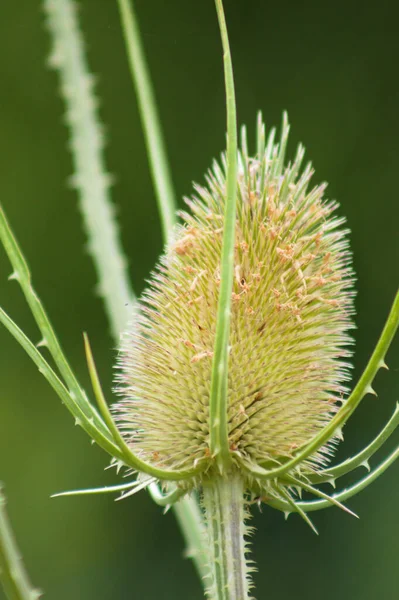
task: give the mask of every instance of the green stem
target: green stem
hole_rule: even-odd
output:
[[[144,52],[137,20],[131,0],[118,0],[121,18],[122,28],[124,34],[131,74],[137,98],[147,151],[152,179],[156,194],[162,225],[163,236],[165,242],[170,241],[176,221],[176,209],[177,205],[171,177],[159,114]]]
[[[8,520],[5,508],[6,501],[0,486],[0,578],[6,595],[9,600],[36,600],[41,596],[41,592],[32,586],[27,575]]]
[[[225,478],[219,477],[204,484],[203,491],[203,504],[205,511],[207,526],[210,572],[210,581],[207,592],[210,600],[247,600],[250,585],[249,576],[249,571],[245,555],[246,551],[246,546],[244,538],[246,528],[244,523],[245,517],[244,483],[239,474],[231,474]]]

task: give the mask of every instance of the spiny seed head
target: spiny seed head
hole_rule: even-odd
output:
[[[273,144],[274,131],[264,143],[264,126],[258,122],[258,154],[253,159],[247,156],[245,136],[239,159],[234,278],[232,294],[228,387],[228,429],[230,450],[234,461],[272,467],[293,456],[298,449],[312,440],[331,419],[345,396],[348,365],[353,292],[347,231],[339,228],[345,220],[333,215],[338,204],[323,199],[325,185],[309,187],[313,172],[310,165],[300,172],[304,151],[300,146],[293,164],[283,165],[289,125],[284,124],[280,144]],[[196,195],[187,201],[192,214],[182,213],[184,224],[177,229],[175,238],[152,276],[130,328],[125,337],[119,360],[119,389],[122,399],[113,411],[126,440],[136,454],[157,467],[171,469],[190,469],[203,462],[208,477],[217,468],[209,449],[209,398],[220,280],[220,263],[226,193],[226,165],[223,157],[223,169],[215,162],[206,179],[207,187],[195,186]],[[315,470],[325,462],[334,440],[297,468],[303,473]]]

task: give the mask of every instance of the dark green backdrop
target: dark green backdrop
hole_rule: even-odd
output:
[[[329,180],[329,195],[338,199],[349,223],[358,283],[355,378],[363,367],[381,329],[398,284],[399,231],[399,197],[398,188],[399,138],[398,25],[393,3],[325,3],[305,1],[226,0],[236,78],[239,120],[248,124],[252,143],[256,111],[262,108],[267,124],[279,124],[283,108],[288,110],[292,126],[291,151],[301,139],[315,165],[317,181]],[[0,330],[0,479],[6,483],[12,520],[33,581],[44,588],[49,599],[201,599],[201,593],[192,565],[182,558],[183,545],[171,513],[164,517],[145,493],[117,504],[111,497],[49,499],[51,492],[114,482],[114,473],[102,471],[109,461],[99,449],[92,447],[23,352],[4,330]],[[2,2],[0,24],[0,197],[30,262],[36,284],[68,354],[82,381],[89,386],[83,358],[81,331],[89,331],[104,381],[110,388],[115,354],[99,298],[94,295],[95,275],[87,254],[74,192],[65,183],[72,170],[56,75],[45,68],[49,47],[39,0]],[[349,505],[360,514],[360,522],[334,508],[314,515],[321,536],[317,537],[294,515],[286,523],[281,514],[266,508],[252,520],[258,530],[252,547],[260,571],[256,574],[257,598],[351,600],[397,599],[399,591],[399,463]],[[136,0],[153,75],[179,198],[190,193],[192,180],[202,181],[203,172],[224,147],[224,98],[221,52],[213,0]],[[129,79],[115,0],[81,0],[81,15],[92,70],[99,75],[98,93],[101,98],[101,115],[108,133],[107,161],[117,180],[114,192],[136,291],[140,290],[161,249],[160,231],[134,95]],[[378,399],[367,397],[347,428],[340,456],[355,451],[377,431],[399,399],[399,343],[397,339],[387,359],[392,370],[377,375]],[[6,283],[10,268],[2,250],[0,254],[0,302],[33,338],[38,334],[15,283]]]

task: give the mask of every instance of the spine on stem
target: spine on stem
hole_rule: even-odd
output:
[[[244,484],[239,474],[229,474],[228,476],[215,478],[204,484],[203,491],[203,506],[205,511],[206,523],[209,566],[209,574],[207,578],[207,597],[211,600],[249,600],[249,590],[251,586],[250,576],[251,568],[246,558],[248,549],[244,536],[250,532],[244,522],[248,515],[245,505],[244,490]]]

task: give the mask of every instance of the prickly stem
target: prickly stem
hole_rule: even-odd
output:
[[[210,600],[247,600],[250,585],[249,574],[250,569],[246,557],[246,543],[244,538],[246,531],[246,527],[244,523],[246,517],[244,493],[244,483],[238,472],[224,477],[214,478],[203,485],[203,503],[206,519],[209,554],[209,566],[210,574],[207,581],[207,595]]]

